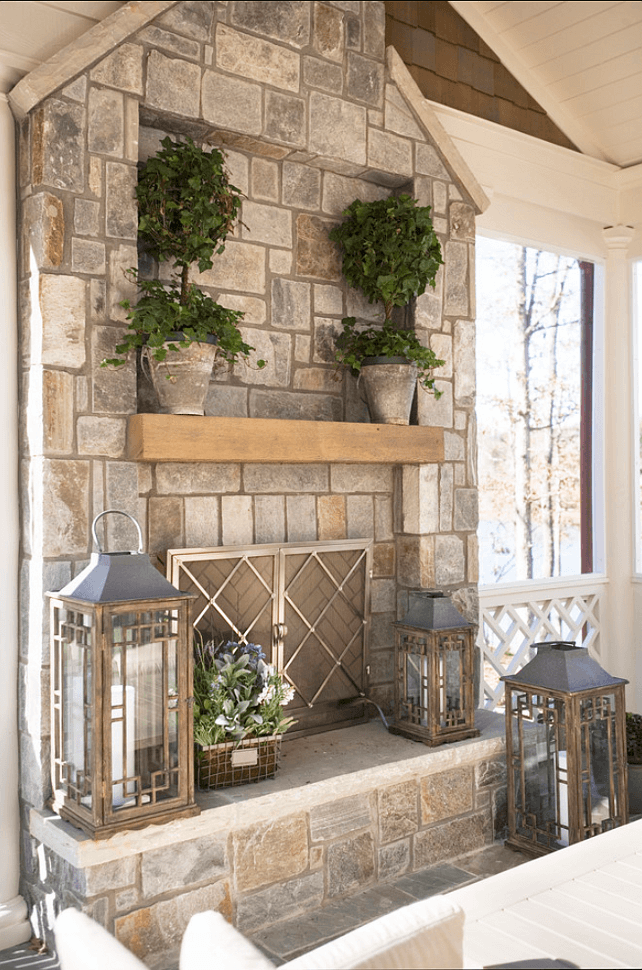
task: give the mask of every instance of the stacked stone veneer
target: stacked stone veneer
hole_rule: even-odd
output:
[[[321,782],[296,792],[264,797],[239,805],[225,806],[174,826],[147,828],[135,844],[131,836],[114,837],[108,844],[78,843],[66,836],[62,823],[49,823],[38,818],[33,828],[42,841],[39,854],[42,877],[40,888],[64,904],[81,907],[102,923],[153,968],[177,965],[176,947],[191,915],[205,909],[219,910],[247,935],[372,885],[481,848],[503,832],[505,821],[505,764],[502,739],[459,745],[448,754],[442,750],[408,762],[359,773],[357,783],[348,776],[333,782]]]
[[[418,90],[407,100],[385,65],[383,3],[376,2],[190,2],[150,4],[159,16],[141,25],[143,13],[126,5],[85,43],[67,53],[65,82],[41,97],[20,121],[20,280],[23,525],[22,606],[20,664],[21,799],[24,808],[45,806],[50,790],[50,740],[48,626],[43,593],[63,586],[88,561],[92,517],[108,507],[129,511],[142,523],[150,552],[163,561],[166,548],[366,537],[373,540],[371,694],[389,709],[392,695],[392,621],[406,611],[408,589],[437,586],[453,594],[470,619],[476,621],[477,511],[474,408],[474,204],[420,119]],[[332,338],[347,312],[367,323],[378,312],[346,287],[328,231],[355,196],[371,200],[405,188],[431,207],[446,260],[434,288],[415,302],[416,332],[447,362],[437,375],[441,399],[420,392],[416,421],[444,427],[445,461],[421,466],[310,466],[292,465],[138,464],[125,459],[127,417],[138,409],[136,362],[117,370],[100,368],[122,336],[126,315],[119,301],[135,297],[123,271],[137,262],[135,188],[138,160],[150,155],[166,132],[225,147],[233,180],[246,194],[241,222],[211,269],[198,282],[223,303],[245,311],[244,336],[269,363],[263,371],[241,366],[211,382],[207,413],[312,420],[368,420],[356,383],[344,375],[335,381]],[[133,542],[120,516],[107,523],[107,549],[129,548]],[[31,900],[43,902],[34,883],[24,889]],[[25,872],[32,872],[27,835]]]

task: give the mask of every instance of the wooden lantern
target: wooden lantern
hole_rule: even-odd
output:
[[[194,801],[193,764],[192,671],[190,595],[176,589],[154,568],[148,556],[142,552],[142,536],[137,523],[132,519],[139,533],[139,552],[93,553],[88,567],[58,593],[49,593],[51,604],[52,742],[53,810],[97,839],[115,832],[199,813]],[[106,511],[95,518],[92,530],[97,549],[96,523]]]
[[[506,745],[508,768],[508,845],[534,854],[545,854],[628,822],[624,679],[611,677],[589,654],[588,650],[567,642],[551,642],[537,645],[537,656],[516,674],[505,676]]]
[[[474,648],[473,627],[441,592],[420,591],[410,593],[410,609],[404,619],[396,623],[395,650],[395,722],[390,732],[418,740],[430,746],[477,736],[480,732],[474,728]]]

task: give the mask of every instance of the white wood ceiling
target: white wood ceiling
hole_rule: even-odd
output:
[[[564,132],[584,153],[627,167],[642,161],[642,2],[638,0],[589,0],[540,0],[536,2],[517,2],[513,0],[451,0],[451,4],[496,53],[506,67],[541,105]]]
[[[469,0],[450,0],[453,7],[463,16],[565,133],[584,153],[625,167],[642,162],[642,0]],[[0,2],[0,90],[8,90],[23,76],[96,23],[124,5],[121,1],[99,0],[92,2],[6,2]]]

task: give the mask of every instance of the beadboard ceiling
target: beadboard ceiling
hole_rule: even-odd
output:
[[[642,0],[489,0],[450,0],[453,7],[500,57],[504,64],[583,153],[626,167],[642,162]],[[99,0],[92,2],[21,2],[0,3],[0,90],[8,91],[20,78],[119,7],[124,3]]]

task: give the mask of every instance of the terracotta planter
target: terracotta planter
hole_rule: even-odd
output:
[[[251,781],[260,781],[274,776],[279,764],[282,734],[253,738],[247,738],[238,742],[230,741],[206,747],[196,745],[196,782],[200,789],[214,789],[245,784]]]
[[[416,386],[417,374],[416,364],[401,357],[370,357],[363,360],[359,378],[363,381],[372,422],[377,424],[408,425]]]
[[[212,337],[212,342],[204,343],[194,342],[177,352],[168,350],[166,359],[160,363],[153,358],[148,348],[143,348],[143,360],[147,363],[154,388],[157,394],[162,413],[200,415],[204,415],[204,406],[217,349],[216,338]],[[182,335],[177,334],[174,343],[182,340]],[[163,346],[168,347],[169,340]]]

